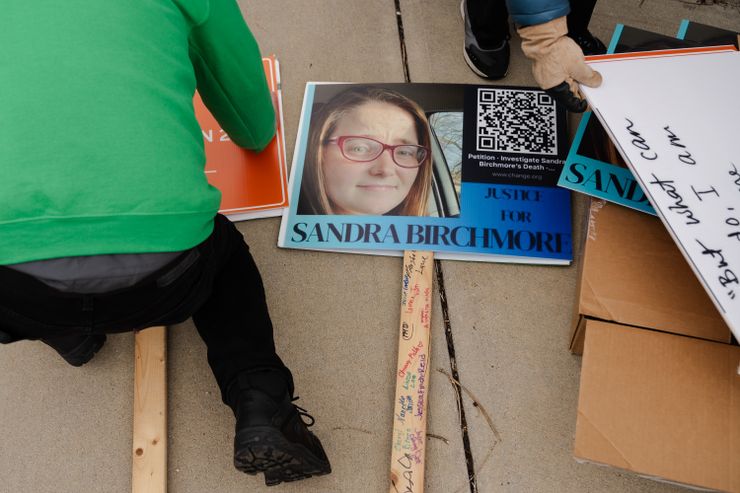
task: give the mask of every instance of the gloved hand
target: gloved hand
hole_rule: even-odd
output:
[[[583,52],[575,42],[567,36],[567,18],[563,16],[542,24],[519,27],[517,30],[522,40],[522,49],[525,56],[533,61],[532,69],[534,77],[541,88],[545,89],[548,94],[561,103],[571,112],[584,112],[588,104],[582,99],[578,90],[577,81],[590,87],[598,87],[602,81],[601,74],[585,64]]]

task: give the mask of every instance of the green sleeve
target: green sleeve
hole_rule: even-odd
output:
[[[210,0],[210,10],[205,20],[192,29],[190,36],[190,56],[194,66],[198,90],[205,104],[234,142],[243,147],[260,151],[271,141],[275,133],[275,113],[265,76],[260,52],[257,43],[245,22],[235,0]]]

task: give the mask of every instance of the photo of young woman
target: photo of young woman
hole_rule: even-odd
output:
[[[411,216],[426,215],[432,172],[429,122],[419,105],[402,94],[383,88],[362,86],[350,88],[335,95],[314,114],[310,127],[298,208],[298,214],[331,214]]]

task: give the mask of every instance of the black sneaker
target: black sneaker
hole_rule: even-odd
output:
[[[471,70],[481,77],[495,80],[504,78],[507,75],[510,57],[510,48],[508,39],[508,35],[503,39],[499,45],[492,48],[482,49],[473,33],[469,19],[466,13],[466,0],[462,0],[460,6],[462,17],[464,21],[465,29],[464,48],[463,52],[464,58]]]
[[[266,485],[271,486],[286,482],[299,480],[331,473],[331,467],[325,452],[318,438],[307,428],[315,423],[313,419],[304,409],[294,405],[289,391],[284,391],[281,398],[276,398],[264,391],[253,388],[245,390],[238,390],[235,396],[236,431],[234,445],[234,463],[236,468],[248,474],[254,475],[263,472]],[[309,418],[309,423],[304,423],[303,417]]]
[[[94,356],[103,346],[107,338],[105,334],[96,334],[94,335],[90,335],[84,338],[79,345],[68,351],[61,351],[53,346],[64,360],[71,365],[75,367],[79,367],[82,366],[91,360]]]
[[[593,55],[606,54],[607,49],[603,42],[594,36],[587,30],[580,33],[568,33],[568,36],[572,38],[580,47],[586,56]]]

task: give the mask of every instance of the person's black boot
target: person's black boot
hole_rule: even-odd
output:
[[[236,415],[236,425],[234,445],[234,464],[237,469],[252,475],[262,472],[267,486],[331,473],[331,466],[319,439],[307,428],[313,424],[313,418],[302,409],[293,404],[292,392],[283,374],[278,371],[267,370],[252,372],[241,376],[231,386],[228,393],[229,402]],[[311,420],[307,425],[303,420],[304,416]]]
[[[580,32],[568,33],[568,35],[580,46],[585,56],[605,54],[607,49],[603,42],[594,36],[587,30]]]
[[[41,339],[41,341],[53,348],[66,362],[75,367],[79,367],[89,362],[102,347],[105,343],[107,338],[105,334],[95,334],[91,335],[60,337],[45,339]]]

